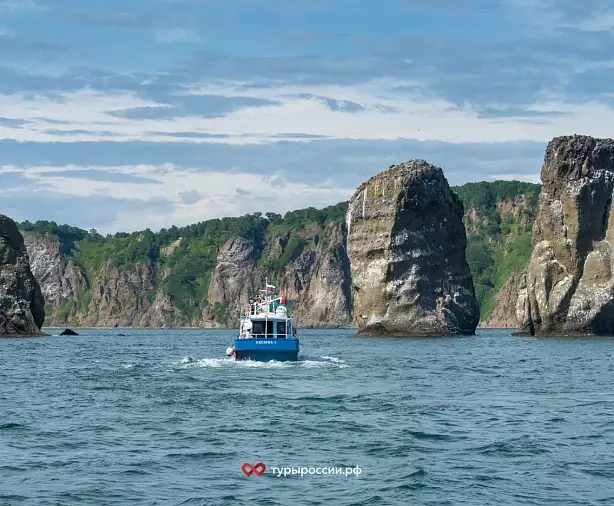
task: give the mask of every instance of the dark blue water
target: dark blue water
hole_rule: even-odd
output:
[[[222,359],[233,334],[228,331],[123,331],[127,337],[117,336],[118,331],[90,330],[82,336],[0,340],[0,505],[297,505],[517,505],[614,505],[614,339],[544,339],[516,338],[503,331],[480,331],[477,337],[448,339],[358,339],[349,330],[302,332],[302,361],[297,364],[265,364],[233,363]],[[276,477],[271,467],[361,467],[360,476],[316,475]],[[264,462],[270,468],[262,477],[242,475],[241,466],[246,462]]]

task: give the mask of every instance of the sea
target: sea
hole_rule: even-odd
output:
[[[232,330],[78,330],[80,336],[0,339],[0,506],[9,505],[365,505],[614,505],[614,338],[515,338],[509,330],[480,329],[476,336],[449,338],[357,338],[353,329],[303,330],[298,363],[231,362],[224,355],[233,338]]]

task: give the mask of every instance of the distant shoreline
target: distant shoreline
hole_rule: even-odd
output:
[[[217,330],[221,331],[238,330],[238,327],[89,327],[67,326],[63,326],[61,327],[43,327],[42,331],[58,330],[61,331],[66,329],[79,330],[115,330],[119,331],[124,330],[146,330],[150,331],[169,330],[200,330],[213,331]],[[334,326],[321,326],[316,327],[300,327],[299,330],[333,330],[337,329],[356,330],[358,327]]]

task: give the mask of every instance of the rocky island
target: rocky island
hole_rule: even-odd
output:
[[[41,335],[41,328],[45,320],[44,301],[39,284],[30,270],[30,264],[23,238],[19,232],[15,222],[6,216],[0,214],[0,337],[23,335]]]
[[[597,139],[585,136],[557,137],[549,143],[541,173],[542,187],[539,206],[539,214],[533,228],[533,250],[530,262],[519,282],[519,294],[516,307],[520,333],[534,335],[568,335],[581,334],[614,335],[614,216],[612,210],[612,202],[614,187],[614,139]]]
[[[474,334],[479,318],[479,306],[475,296],[471,273],[465,257],[466,239],[462,204],[450,188],[441,169],[420,159],[391,167],[360,186],[350,201],[347,215],[348,251],[351,269],[355,319],[360,335],[423,336],[440,335]]]

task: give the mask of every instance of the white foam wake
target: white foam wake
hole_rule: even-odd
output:
[[[173,366],[179,369],[236,367],[243,368],[286,368],[299,367],[310,368],[325,367],[344,368],[348,367],[343,360],[333,357],[320,357],[324,360],[314,360],[306,358],[295,362],[283,362],[275,361],[263,362],[248,360],[242,361],[238,361],[228,358],[208,358],[196,359],[190,356],[186,356],[181,361],[172,363]]]

